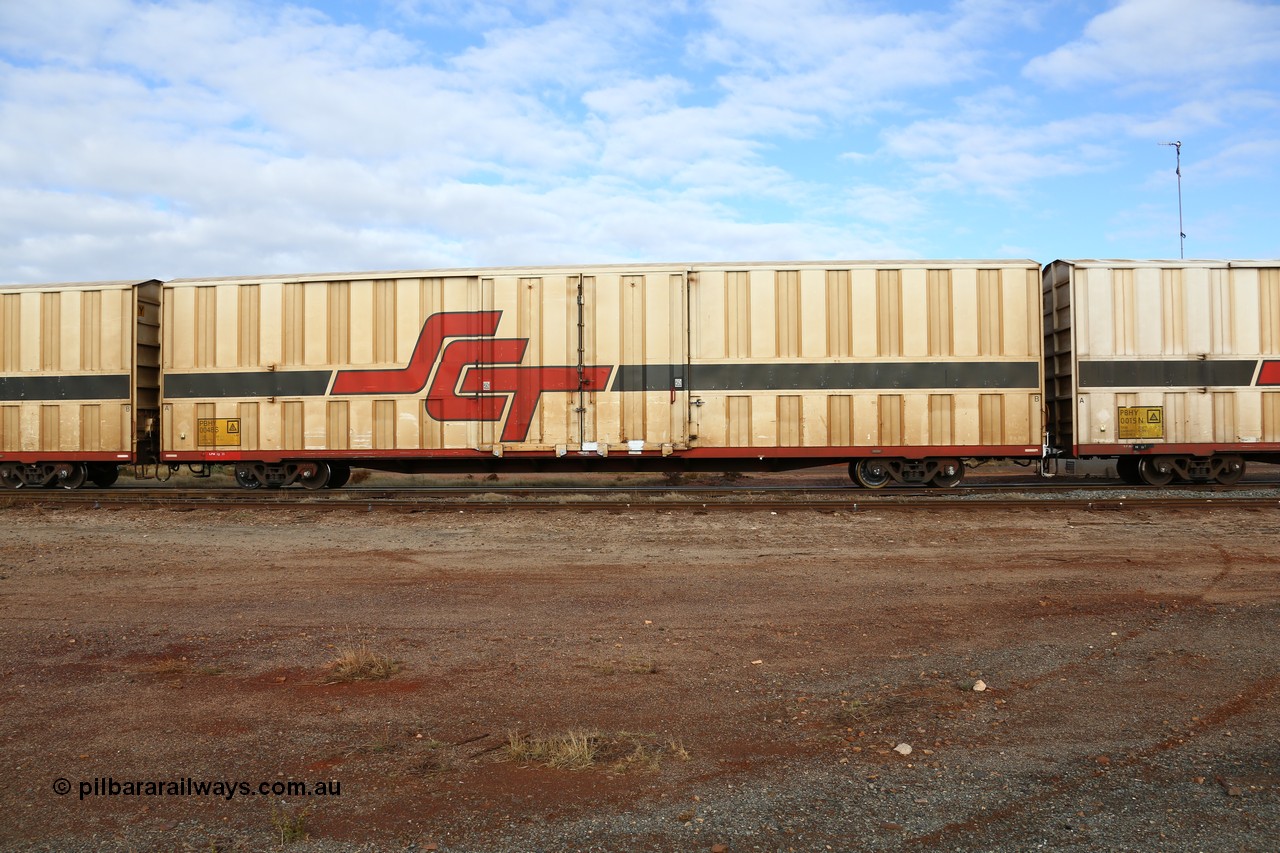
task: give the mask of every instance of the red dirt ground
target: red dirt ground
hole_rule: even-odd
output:
[[[0,520],[0,844],[8,849],[274,849],[297,828],[296,850],[759,849],[1266,849],[1280,839],[1280,662],[1280,567],[1277,511],[871,510],[850,514],[662,511],[461,512],[68,510],[7,508]],[[81,783],[110,780],[338,781],[339,796],[80,796]],[[599,732],[607,750],[589,770],[566,770],[505,760],[510,733],[551,736],[573,731]],[[401,663],[387,681],[334,683],[327,669],[342,648],[364,645]],[[645,760],[622,763],[638,742]]]

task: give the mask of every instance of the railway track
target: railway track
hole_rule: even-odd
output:
[[[1107,510],[1185,508],[1280,508],[1280,483],[1254,481],[1232,486],[1206,485],[1164,489],[1123,485],[1047,482],[974,484],[947,490],[890,488],[879,492],[852,487],[704,486],[546,487],[422,487],[403,489],[349,487],[339,490],[249,490],[216,487],[188,488],[141,485],[84,490],[22,489],[0,493],[0,507],[93,510],[130,507],[177,510],[254,508],[287,510],[441,512],[532,510],[545,511],[619,511],[644,509],[675,512],[738,511],[796,511],[853,512],[873,510],[981,509],[1042,507]]]

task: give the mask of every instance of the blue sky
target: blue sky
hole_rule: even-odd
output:
[[[1280,4],[1258,0],[958,0],[954,2],[825,2],[818,0],[652,0],[645,2],[390,0],[279,3],[232,0],[48,0],[37,3],[0,2],[0,281],[23,282],[519,264],[811,259],[1032,257],[1178,257],[1178,204],[1174,150],[1158,143],[1181,139],[1187,257],[1280,258]]]

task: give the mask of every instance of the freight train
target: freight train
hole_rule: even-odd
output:
[[[404,472],[501,471],[760,470],[847,463],[854,484],[873,489],[892,483],[955,486],[973,464],[1007,459],[1051,473],[1061,459],[1106,458],[1126,480],[1160,486],[1176,479],[1234,483],[1249,462],[1280,463],[1280,261],[1095,261],[963,260],[565,266],[0,286],[0,484],[9,487],[112,485],[123,466],[155,466],[157,471],[229,465],[240,487],[338,488],[356,467]]]

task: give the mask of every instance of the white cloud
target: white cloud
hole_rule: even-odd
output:
[[[689,82],[664,73],[654,78],[622,80],[614,84],[587,91],[583,96],[583,103],[597,114],[611,119],[640,117],[669,112],[677,108],[680,96],[690,93],[693,88]]]
[[[1113,139],[1126,124],[1121,118],[1104,116],[1086,116],[1023,126],[966,117],[954,119],[936,119],[917,122],[885,134],[884,153],[903,160],[924,179],[919,187],[945,191],[974,190],[1007,199],[1017,199],[1030,183],[1064,175],[1077,175],[1106,168],[1115,158],[1114,146],[1102,140]]]
[[[1185,158],[1197,180],[1241,180],[1274,176],[1280,173],[1280,137],[1242,140],[1202,159]]]
[[[623,7],[609,2],[408,0],[336,7],[333,15],[281,0],[54,0],[0,4],[0,200],[0,280],[132,276],[580,261],[991,253],[1000,245],[1029,245],[1017,215],[987,226],[955,196],[985,196],[991,209],[1025,209],[1054,177],[1118,174],[1131,150],[1182,137],[1203,179],[1272,174],[1276,87],[1259,78],[1242,87],[1163,96],[1134,111],[1114,98],[1128,79],[1098,79],[1085,101],[1060,88],[1049,102],[1034,82],[1080,80],[1063,70],[1094,49],[1114,51],[1129,30],[1101,14],[1080,39],[1026,65],[1027,29],[1054,38],[1057,4],[988,0],[909,4],[849,4],[826,0],[666,0]],[[1230,0],[1234,21],[1270,20],[1269,9]],[[1136,186],[1150,173],[1155,154],[1131,180]]]
[[[976,74],[980,52],[972,35],[981,22],[989,21],[990,6],[978,3],[962,4],[944,13],[863,12],[822,0],[713,0],[708,7],[718,26],[699,41],[698,54],[733,69],[720,80],[734,98],[762,105],[840,115],[856,107],[875,107],[888,96],[910,90],[953,85]],[[990,38],[1000,29],[994,25],[985,37]]]
[[[1026,75],[1054,86],[1070,87],[1109,82],[1160,89],[1217,87],[1250,67],[1278,64],[1277,46],[1280,42],[1280,6],[1243,0],[1125,0],[1089,21],[1082,37],[1026,64]]]

